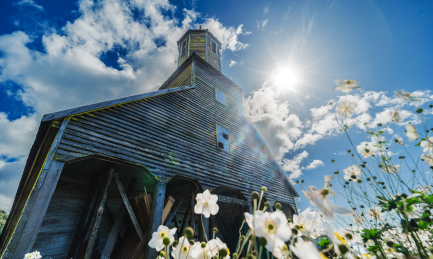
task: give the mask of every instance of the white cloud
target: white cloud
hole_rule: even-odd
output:
[[[230,60],[229,68],[230,67],[231,67],[237,64],[237,62],[233,60]]]
[[[0,159],[0,209],[8,211],[11,209],[12,204],[14,197],[16,193],[16,189],[22,174],[25,164],[27,158],[23,157],[18,160],[10,162]]]
[[[292,159],[283,159],[283,165],[282,167],[284,171],[291,172],[290,176],[289,174],[289,179],[292,180],[298,178],[302,175],[301,167],[300,165],[303,160],[309,156],[307,155],[309,155],[307,151],[303,151],[303,152],[299,154]]]
[[[266,19],[262,21],[258,21],[257,19],[257,28],[260,29],[260,28],[264,29],[268,22],[268,19]]]
[[[156,90],[177,67],[177,41],[190,27],[194,27],[200,14],[192,10],[183,10],[184,18],[180,21],[173,16],[177,8],[167,0],[150,1],[146,0],[103,0],[99,1],[81,0],[78,3],[78,16],[75,20],[68,22],[59,30],[55,28],[47,28],[42,38],[43,51],[33,50],[30,43],[35,39],[24,32],[18,31],[0,36],[0,83],[13,82],[20,86],[20,90],[12,92],[8,89],[10,97],[22,101],[24,105],[33,109],[34,113],[12,120],[4,113],[0,113],[0,158],[3,164],[2,171],[18,165],[12,158],[20,160],[27,155],[32,144],[42,115],[48,113],[93,103]],[[236,51],[246,48],[248,44],[240,42],[239,37],[250,33],[243,29],[243,24],[236,27],[225,26],[217,20],[210,18],[202,25],[211,31],[222,43],[224,50]],[[15,168],[10,187],[16,188],[23,168]],[[103,58],[109,54],[117,57],[115,64],[106,65]],[[32,5],[41,10],[33,0],[24,0],[15,3],[21,5]],[[0,195],[13,199],[10,193],[4,193],[0,191]],[[0,186],[6,184],[2,173],[0,180]]]
[[[282,159],[285,153],[294,148],[293,140],[299,138],[302,132],[302,124],[298,116],[293,114],[289,114],[288,103],[278,101],[279,93],[272,88],[265,85],[261,89],[252,93],[249,97],[244,100],[244,113],[255,125],[261,134],[261,135],[273,152],[277,159]]]
[[[265,15],[269,12],[269,5],[265,6],[265,7],[263,11]]]
[[[238,36],[251,34],[251,32],[245,31],[242,24],[237,27],[238,28],[232,27],[224,27],[222,23],[217,19],[212,18],[208,18],[204,24],[203,23],[203,28],[209,29],[214,36],[218,38],[218,39],[222,44],[222,50],[227,50],[235,51],[244,49],[250,45],[242,43],[238,40]]]
[[[21,6],[25,7],[23,6],[28,6],[33,7],[42,11],[43,10],[44,10],[42,6],[38,5],[34,0],[19,0],[21,1],[16,1],[12,4],[15,5]]]
[[[307,170],[311,170],[316,168],[320,166],[324,166],[324,165],[323,161],[319,160],[315,160],[317,159],[313,160],[314,161],[310,163],[305,169]]]

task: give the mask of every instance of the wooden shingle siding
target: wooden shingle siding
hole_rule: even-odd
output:
[[[196,88],[138,101],[88,114],[73,117],[58,148],[58,153],[76,157],[95,154],[125,160],[144,167],[156,176],[172,177],[177,174],[198,180],[203,187],[212,189],[219,186],[240,189],[248,198],[250,191],[259,190],[261,186],[268,186],[270,191],[266,193],[268,200],[272,201],[276,200],[293,205],[292,197],[267,148],[256,136],[256,132],[246,120],[237,113],[239,102],[239,91],[229,86],[196,64]],[[221,123],[229,128],[232,150],[231,154],[221,151],[216,147],[215,123]],[[226,94],[227,107],[215,101],[214,86]]]
[[[206,60],[206,33],[204,32],[197,32],[191,34],[191,47],[190,51],[193,52],[194,52],[203,59]]]

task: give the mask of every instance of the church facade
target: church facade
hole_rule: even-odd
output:
[[[221,43],[207,30],[187,30],[178,43],[179,51],[178,68],[157,91],[94,104],[44,115],[35,142],[30,152],[8,221],[0,238],[0,259],[22,259],[25,253],[37,250],[46,258],[156,258],[156,253],[148,250],[144,242],[159,225],[164,224],[170,227],[177,227],[179,236],[185,227],[190,226],[196,230],[196,239],[203,239],[200,225],[204,224],[208,237],[213,227],[219,228],[218,237],[228,243],[232,240],[237,240],[244,213],[251,209],[250,193],[266,186],[265,200],[271,203],[280,202],[283,210],[289,218],[296,212],[295,198],[297,194],[267,146],[254,127],[243,115],[242,89],[221,73]],[[219,196],[220,213],[202,221],[193,211],[195,195],[207,189]]]

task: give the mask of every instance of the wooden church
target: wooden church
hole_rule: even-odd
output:
[[[221,73],[221,43],[208,30],[196,29],[187,31],[178,42],[179,55],[177,69],[157,91],[84,106],[44,115],[28,158],[15,198],[11,212],[0,239],[0,259],[22,259],[26,253],[38,250],[44,258],[60,259],[71,258],[156,258],[156,251],[147,247],[150,236],[161,224],[178,229],[177,236],[182,235],[184,227],[191,226],[196,230],[196,239],[203,240],[202,223],[208,236],[214,226],[219,229],[217,236],[228,244],[230,249],[237,240],[244,213],[251,210],[250,193],[266,186],[265,200],[271,203],[280,202],[283,206],[282,210],[290,219],[296,210],[294,197],[298,195],[285,176],[266,144],[252,124],[243,115],[242,89]],[[201,217],[194,214],[195,195],[207,189],[219,196],[219,213],[201,222]]]

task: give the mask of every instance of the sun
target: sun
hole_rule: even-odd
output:
[[[301,81],[300,76],[298,71],[292,67],[281,67],[276,69],[276,71],[272,78],[272,81],[275,86],[281,90],[287,90],[295,88],[300,82]]]

